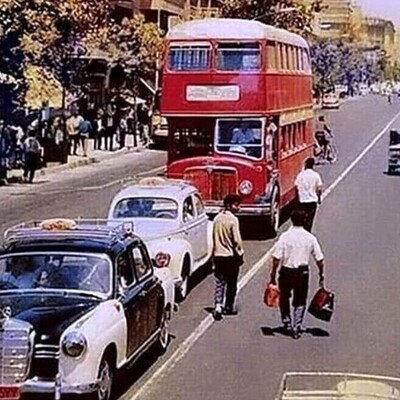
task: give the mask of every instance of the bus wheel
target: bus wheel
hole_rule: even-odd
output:
[[[275,189],[272,196],[271,203],[271,212],[269,217],[268,218],[268,238],[273,238],[277,236],[279,228],[280,222],[280,209],[279,196],[278,189]]]

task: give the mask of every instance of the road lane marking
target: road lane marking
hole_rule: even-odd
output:
[[[206,316],[197,327],[178,347],[172,354],[149,378],[129,399],[132,400],[143,400],[144,398],[158,382],[162,380],[191,349],[207,331],[211,328],[215,321],[211,315]],[[391,126],[400,116],[400,111],[375,137],[361,152],[355,159],[324,192],[322,198],[323,200],[332,193],[332,192],[348,175],[354,168],[372,148],[384,135]],[[238,286],[238,295],[245,287],[263,267],[265,267],[274,249],[274,244],[250,269],[240,280]],[[122,399],[128,398],[125,395]]]

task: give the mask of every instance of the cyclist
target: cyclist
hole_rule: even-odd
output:
[[[318,119],[316,125],[315,134],[315,138],[317,142],[319,147],[322,149],[323,153],[324,159],[327,159],[328,155],[328,150],[330,142],[330,140],[332,136],[331,130],[326,121],[324,116],[322,114]]]

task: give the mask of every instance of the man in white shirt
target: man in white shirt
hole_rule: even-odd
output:
[[[276,284],[276,274],[279,267],[280,312],[281,312],[281,318],[285,331],[292,334],[293,338],[298,339],[301,335],[302,325],[306,308],[306,303],[308,294],[309,274],[309,263],[311,258],[314,259],[319,270],[320,286],[324,288],[324,257],[316,237],[304,229],[305,213],[301,210],[295,210],[292,214],[291,219],[294,226],[281,235],[272,253],[273,263],[270,280],[270,284]],[[293,328],[290,310],[290,299],[293,293]]]
[[[311,232],[318,204],[321,204],[321,200],[323,183],[320,175],[314,170],[315,162],[314,158],[308,158],[305,163],[305,169],[299,173],[295,181],[295,186],[296,186],[298,202],[300,207],[306,214],[305,229]]]

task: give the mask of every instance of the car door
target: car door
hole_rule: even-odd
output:
[[[141,294],[143,289],[137,280],[129,249],[121,253],[117,258],[117,268],[118,272],[117,277],[117,288],[119,295],[119,299],[123,307],[127,323],[127,352],[126,356],[128,359],[136,353],[145,339],[146,331],[146,325],[147,313],[145,299]]]
[[[184,233],[186,240],[188,240],[192,247],[192,255],[196,263],[201,257],[201,253],[200,246],[197,246],[197,241],[199,238],[199,231],[198,227],[199,223],[193,201],[192,195],[188,195],[185,199],[183,203],[183,209],[182,213],[183,227]]]
[[[208,252],[208,227],[209,221],[205,211],[204,205],[200,196],[198,193],[193,193],[193,199],[194,207],[196,212],[197,224],[195,228],[196,230],[196,243],[199,247],[200,254],[200,258],[204,258]]]
[[[145,303],[145,316],[142,314],[143,321],[146,321],[146,336],[148,340],[158,329],[161,320],[162,306],[164,302],[163,295],[162,285],[154,274],[150,258],[144,244],[141,243],[132,248],[131,255],[137,279],[141,289],[141,296]]]

